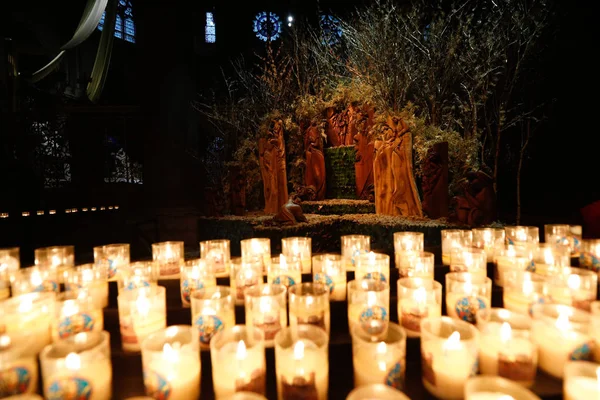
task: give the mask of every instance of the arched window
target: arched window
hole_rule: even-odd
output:
[[[205,35],[205,42],[208,43],[215,43],[216,41],[216,26],[214,20],[214,16],[212,12],[206,12]]]
[[[133,18],[131,1],[127,0],[119,0],[115,24],[115,30],[114,35],[118,38],[135,44],[135,24]],[[105,10],[100,20],[98,26],[98,30],[102,31],[104,26],[106,12]]]
[[[281,33],[281,21],[279,17],[274,13],[270,12],[259,12],[256,16],[253,22],[253,30],[258,38],[263,41],[274,41],[278,39]]]

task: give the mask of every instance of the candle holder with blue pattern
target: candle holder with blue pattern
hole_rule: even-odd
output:
[[[388,284],[380,280],[372,279],[363,279],[348,282],[348,319],[350,332],[357,327],[373,337],[375,340],[386,336],[390,318],[390,288]]]
[[[313,270],[313,281],[324,284],[329,288],[331,301],[346,301],[346,283],[347,285],[346,271],[344,267],[342,257],[337,254],[321,254],[313,256],[312,266]]]
[[[362,279],[372,279],[379,280],[388,284],[390,284],[390,258],[387,254],[372,252],[360,255],[356,259],[355,279],[359,280]]]
[[[182,268],[180,276],[180,287],[181,299],[183,307],[190,307],[191,296],[197,291],[201,291],[207,288],[216,286],[217,283],[214,268],[214,264],[204,259],[187,260]]]
[[[479,275],[466,272],[451,272],[446,274],[445,278],[446,298],[446,311],[448,316],[472,323],[476,323],[476,312],[482,309],[489,308],[491,304],[492,282],[490,278]]]
[[[370,236],[364,235],[343,235],[341,238],[341,253],[346,270],[354,270],[356,266],[356,259],[357,257],[370,251]]]

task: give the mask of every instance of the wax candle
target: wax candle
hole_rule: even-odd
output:
[[[383,384],[370,384],[353,389],[346,398],[346,400],[366,400],[370,399],[385,400],[411,400],[400,391]]]
[[[572,250],[571,255],[573,257],[578,257],[580,256],[582,236],[582,225],[569,225],[570,236],[571,250]]]
[[[55,293],[48,293],[41,292],[37,293],[33,293],[18,295],[0,302],[0,332],[10,334],[14,341],[21,343],[21,339],[26,340],[17,335],[27,332],[31,336],[27,336],[27,343],[32,354],[38,354],[44,346],[51,342],[51,326],[54,313],[55,301],[56,297]]]
[[[241,392],[237,392],[230,396],[226,397],[226,399],[224,400],[266,400],[268,399],[264,396],[256,393],[244,391],[239,391]]]
[[[463,272],[452,272],[446,274],[446,311],[448,316],[472,323],[476,322],[476,312],[481,309],[489,308],[491,303],[491,297],[492,283],[490,278]]]
[[[182,267],[180,277],[180,289],[182,304],[185,307],[190,307],[191,297],[194,292],[203,290],[207,288],[213,287],[217,285],[216,276],[211,264],[202,259],[185,261],[185,266]]]
[[[512,245],[519,243],[524,243],[535,244],[539,243],[539,228],[532,226],[505,226],[505,231],[506,243]]]
[[[590,269],[597,272],[600,270],[600,239],[588,239],[586,240],[582,240],[581,244],[580,265],[581,267]]]
[[[564,305],[538,304],[533,307],[533,321],[531,333],[532,339],[538,347],[538,360],[540,369],[554,377],[562,379],[564,371],[564,364],[570,360],[588,361],[592,359],[592,348],[594,344],[589,334],[590,313]]]
[[[483,277],[487,277],[487,257],[485,251],[476,248],[468,247],[464,247],[459,249],[457,248],[452,249],[450,259],[450,271],[455,272],[469,272],[475,275],[479,275]]]
[[[342,235],[341,238],[341,252],[344,263],[346,270],[354,270],[357,256],[370,252],[370,236],[364,235]]]
[[[446,317],[426,318],[421,321],[421,349],[422,381],[428,392],[440,399],[463,399],[464,387],[467,379],[477,373],[478,353],[478,331],[474,326],[466,322]]]
[[[52,334],[54,341],[66,338],[77,334],[81,332],[102,332],[104,325],[103,310],[95,305],[92,298],[88,296],[86,292],[67,292],[58,294],[55,309],[55,317],[52,324]]]
[[[197,328],[200,347],[204,349],[208,349],[212,339],[219,331],[235,326],[235,307],[230,288],[223,286],[214,286],[203,290],[194,292],[191,297],[191,308],[192,324]]]
[[[460,249],[464,247],[471,247],[472,243],[472,231],[468,230],[454,229],[445,229],[441,230],[442,246],[442,261],[444,265],[449,265],[452,249]]]
[[[591,305],[590,329],[590,333],[595,343],[594,348],[594,359],[596,362],[600,362],[600,301],[594,301]]]
[[[290,327],[295,330],[300,325],[305,324],[309,324],[317,326],[325,330],[329,335],[330,329],[330,313],[329,290],[325,285],[318,283],[310,282],[312,283],[304,283],[295,285],[289,288],[288,292],[289,296],[289,311]]]
[[[232,395],[236,392],[245,391],[266,395],[266,364],[263,331],[257,328],[252,328],[241,325],[237,325],[216,334],[210,345],[213,383],[215,399],[222,399]]]
[[[400,324],[406,331],[408,337],[420,337],[420,323],[423,318],[441,316],[442,286],[440,283],[429,279],[417,278],[402,278],[397,281],[398,305],[398,319]]]
[[[10,297],[10,283],[15,279],[15,275],[20,267],[20,250],[17,246],[12,248],[0,248],[0,281],[4,283],[3,287],[0,291],[0,300]]]
[[[65,340],[45,347],[40,355],[40,359],[44,390],[44,397],[51,400],[70,399],[110,400],[112,396],[112,368],[110,356],[110,340],[108,332],[80,333]]]
[[[494,280],[497,285],[503,287],[504,285],[504,276],[509,271],[529,271],[533,272],[535,269],[535,264],[533,261],[533,249],[529,247],[521,245],[505,245],[496,247],[494,255],[494,262],[495,266],[494,271]]]
[[[106,267],[108,272],[108,279],[116,279],[117,275],[121,268],[128,266],[130,262],[130,244],[109,244],[106,245],[94,247],[94,263]]]
[[[171,400],[191,400],[200,398],[200,388],[201,366],[197,341],[195,330],[190,326],[181,325],[177,326],[171,326],[148,336],[141,345],[144,382],[146,393],[154,398],[167,398]]]
[[[63,272],[74,267],[74,246],[53,246],[51,247],[37,248],[34,253],[36,266],[45,267],[55,270],[60,283],[63,283]]]
[[[564,400],[581,400],[596,399],[600,398],[600,365],[591,362],[581,361],[573,361],[565,363],[563,386]]]
[[[252,261],[254,262],[247,261],[249,262],[244,261],[240,258],[236,259],[233,259],[231,263],[231,269],[230,286],[235,298],[235,305],[243,305],[245,297],[244,293],[247,288],[263,283],[263,279],[262,262]]]
[[[564,269],[570,267],[570,254],[568,249],[566,246],[556,245],[551,245],[544,243],[538,245],[534,253],[533,262],[534,260],[534,270],[536,273],[550,276],[563,273]]]
[[[434,278],[434,254],[429,252],[406,252],[404,259],[405,264],[398,269],[400,278],[415,277],[425,278],[433,280]]]
[[[147,287],[156,286],[158,282],[158,277],[159,273],[157,268],[157,264],[153,262],[133,262],[127,267],[121,268],[118,277],[118,289],[119,293],[140,288]]]
[[[359,329],[355,328],[352,332],[352,344],[353,358],[354,380],[355,387],[371,384],[382,383],[399,390],[404,389],[404,378],[406,367],[406,331],[400,326],[390,322],[386,335],[377,341],[372,341],[372,336]]]
[[[108,306],[109,287],[108,284],[108,267],[97,264],[85,264],[65,272],[65,289],[69,292],[85,292],[92,300],[96,308],[101,309]]]
[[[541,303],[551,303],[552,301],[549,295],[549,288],[546,277],[541,275],[524,271],[506,271],[504,275],[503,306],[510,311],[522,314],[532,315],[532,309],[533,305]]]
[[[478,248],[484,250],[487,256],[487,262],[489,263],[493,262],[494,250],[499,244],[505,244],[505,233],[504,229],[500,228],[473,228],[472,231],[472,238],[473,236],[472,245],[473,247]]]
[[[184,242],[180,241],[168,241],[152,244],[152,257],[157,266],[160,277],[176,276],[180,273],[180,269],[184,262]]]
[[[563,273],[552,276],[548,279],[549,287],[549,293],[554,302],[560,304],[569,305],[586,311],[590,311],[591,303],[596,300],[597,295],[598,275],[594,272],[578,268],[564,268]]]
[[[390,257],[386,254],[371,252],[355,257],[355,275],[356,279],[375,279],[390,284]]]
[[[136,352],[140,351],[140,343],[149,335],[166,327],[166,296],[165,288],[161,286],[150,286],[124,291],[119,294],[117,298],[118,303],[119,317],[121,336],[123,350],[127,352]]]
[[[22,340],[17,339],[16,341],[8,334],[0,334],[0,391],[3,397],[36,392],[38,384],[38,371],[37,358],[35,354],[31,354],[28,343]],[[18,332],[19,336],[27,336],[26,332]],[[13,332],[13,336],[18,335]]]
[[[301,272],[303,274],[311,274],[312,258],[312,242],[311,238],[305,237],[290,237],[288,238],[282,238],[282,254],[289,259],[300,259],[302,267]]]
[[[215,274],[221,275],[222,274],[228,275],[229,271],[231,258],[230,251],[230,241],[226,239],[220,240],[209,240],[200,242],[200,257],[206,261],[210,267],[214,270]]]
[[[322,254],[313,256],[312,266],[313,264],[313,281],[326,285],[329,289],[331,301],[346,301],[346,272],[341,255],[334,254]]]
[[[268,268],[271,262],[271,247],[269,238],[252,238],[250,239],[245,239],[240,241],[241,249],[241,257],[244,262],[249,263],[258,263],[264,275],[268,272]]]
[[[524,386],[532,386],[535,380],[537,365],[537,349],[530,336],[531,320],[529,316],[513,313],[505,309],[493,308],[479,311],[477,317],[477,325],[480,331],[479,367],[481,374],[499,376],[515,381]]]
[[[58,293],[60,289],[58,276],[55,270],[47,267],[36,267],[22,268],[17,272],[11,286],[13,296],[23,294],[34,292],[49,292]]]
[[[395,262],[396,268],[400,268],[407,267],[407,253],[418,252],[424,252],[424,234],[421,232],[395,232],[393,235],[394,242]]]
[[[267,281],[268,283],[285,285],[286,289],[296,284],[301,283],[302,279],[302,264],[300,258],[295,258],[287,257],[282,254],[278,257],[273,257],[271,263],[268,268]]]
[[[303,325],[296,328],[288,327],[278,333],[275,339],[275,355],[278,398],[282,400],[305,399],[324,400],[328,399],[328,383],[329,371],[328,348],[328,336],[322,328],[309,325]]]
[[[504,378],[488,376],[479,376],[469,378],[465,385],[465,400],[541,400],[538,396],[518,384]]]
[[[351,332],[357,326],[367,333],[372,335],[375,339],[386,336],[390,318],[389,311],[389,296],[390,289],[387,283],[372,279],[355,280],[348,282],[348,316],[349,328]]]
[[[569,249],[569,255],[573,255],[575,249],[575,245],[571,231],[571,226],[567,224],[545,224],[544,227],[545,240],[546,244],[550,245],[563,246]]]
[[[286,286],[279,284],[262,284],[246,289],[245,307],[246,325],[250,327],[256,327],[262,330],[264,334],[266,347],[273,347],[275,335],[284,327],[287,326],[287,314],[286,310],[287,302],[287,297]]]

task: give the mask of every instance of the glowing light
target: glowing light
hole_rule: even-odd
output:
[[[145,316],[149,315],[150,307],[150,302],[148,298],[144,295],[142,294],[145,292],[140,292],[142,293],[136,300],[136,305],[137,311],[140,315]]]
[[[180,343],[176,342],[172,347],[170,343],[165,343],[163,347],[163,358],[168,362],[173,363],[177,363],[179,360],[179,353],[175,348],[179,347]]]
[[[580,289],[581,283],[581,279],[579,275],[575,274],[570,274],[567,280],[567,283],[568,287],[572,290],[576,290]]]
[[[423,287],[419,287],[413,294],[413,298],[417,304],[423,304],[425,303],[427,298],[427,294],[425,288]]]
[[[70,370],[72,371],[76,371],[80,369],[81,367],[81,361],[79,356],[75,353],[69,353],[66,358],[65,361],[65,367]]]
[[[293,349],[293,355],[295,360],[300,360],[304,358],[305,349],[305,345],[303,341],[299,340],[301,341],[296,342]]]
[[[237,360],[241,361],[246,359],[247,357],[247,349],[244,341],[242,340],[241,339],[238,343],[237,347],[236,356]]]
[[[462,348],[461,339],[460,333],[458,331],[454,331],[444,343],[442,347],[444,354],[447,354],[447,352],[452,351],[460,350]]]
[[[558,313],[560,314],[559,315],[555,324],[556,328],[562,331],[566,331],[570,329],[571,325],[569,318],[569,316],[567,312],[562,311]]]
[[[270,313],[272,310],[272,306],[270,298],[266,297],[261,297],[259,301],[259,311],[261,314]]]
[[[511,340],[512,336],[512,329],[510,325],[506,322],[504,322],[501,327],[500,336],[502,342],[508,342]]]
[[[377,345],[376,352],[376,357],[380,358],[386,354],[387,350],[387,346],[385,342],[381,342]],[[383,372],[387,372],[387,366],[384,360],[379,359],[378,366],[379,370]]]

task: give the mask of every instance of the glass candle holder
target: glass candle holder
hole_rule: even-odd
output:
[[[570,232],[571,254],[572,257],[579,257],[581,248],[582,234],[582,225],[570,225],[569,227]]]
[[[109,295],[108,274],[108,269],[105,265],[89,264],[85,264],[65,272],[65,288],[67,292],[76,292],[74,293],[84,292],[91,298],[93,303],[96,308],[101,309],[108,306]]]
[[[596,300],[597,295],[598,275],[594,272],[579,268],[569,268],[564,269],[562,274],[555,275],[548,278],[549,289],[549,293],[554,303],[568,305],[589,312],[591,309],[591,303]]]
[[[273,257],[270,265],[268,269],[267,280],[268,283],[284,285],[287,288],[302,282],[302,264],[300,259],[287,257],[282,254],[278,257]]]
[[[463,399],[464,387],[468,378],[478,373],[478,365],[479,333],[473,325],[463,321],[446,317],[426,318],[421,321],[421,351],[422,381],[427,391],[439,399]]]
[[[489,263],[493,262],[494,251],[496,247],[501,244],[502,246],[505,242],[505,230],[501,228],[474,228],[472,231],[472,245],[473,247],[481,249],[485,251],[487,258],[487,262]]]
[[[288,238],[282,238],[282,254],[289,259],[299,259],[301,263],[301,274],[311,274],[312,250],[312,239],[307,237],[290,237]]]
[[[505,231],[506,243],[510,245],[514,245],[519,243],[532,244],[538,244],[540,236],[538,227],[530,226],[505,226]]]
[[[503,305],[505,309],[517,313],[531,316],[533,305],[537,304],[552,303],[551,299],[549,295],[549,285],[546,277],[533,273],[525,271],[506,271],[504,275]]]
[[[355,267],[355,275],[356,279],[374,279],[390,284],[390,257],[386,254],[371,252],[359,255],[355,258],[356,262]]]
[[[476,323],[476,314],[478,310],[489,308],[491,304],[492,283],[490,278],[463,272],[451,272],[446,274],[446,311],[448,316],[472,323]]]
[[[346,400],[369,400],[373,399],[384,400],[410,400],[405,394],[398,390],[394,389],[389,386],[382,384],[372,384],[364,386],[358,387],[352,390],[346,398]]]
[[[322,254],[320,255],[313,256],[312,266],[313,272],[313,282],[324,284],[329,288],[330,298],[331,301],[346,301],[346,272],[341,255],[334,254]]]
[[[402,278],[397,281],[398,305],[398,319],[400,324],[406,331],[408,337],[420,337],[420,323],[423,318],[434,317],[440,317],[442,305],[442,284],[433,280],[421,278]]]
[[[420,232],[395,232],[393,235],[394,242],[395,262],[396,268],[404,268],[408,266],[407,257],[407,253],[420,252],[424,252],[424,233]]]
[[[481,374],[499,376],[516,382],[527,387],[532,386],[535,380],[537,367],[537,347],[532,341],[530,332],[532,321],[529,316],[515,313],[502,308],[492,308],[479,311],[477,315],[477,326],[480,332],[479,367]]]
[[[134,262],[125,268],[121,268],[118,278],[118,292],[128,291],[140,288],[147,287],[156,286],[158,282],[158,276],[157,265],[153,262]]]
[[[357,387],[372,384],[382,383],[399,390],[404,389],[404,380],[406,368],[406,341],[407,335],[405,330],[399,325],[394,323],[390,323],[386,335],[377,341],[372,341],[372,336],[364,332],[359,328],[351,332],[352,336],[353,367],[354,373],[354,385]]]
[[[267,400],[266,396],[261,395],[251,392],[243,391],[239,391],[241,392],[237,392],[230,396],[223,400]]]
[[[230,241],[226,239],[216,240],[200,241],[200,257],[206,261],[216,274],[220,275],[229,273],[229,267],[231,259],[230,250]]]
[[[265,395],[266,389],[266,364],[263,331],[255,327],[251,328],[243,325],[237,325],[216,334],[210,345],[213,385],[216,399],[222,399],[232,395],[237,392],[244,391]]]
[[[591,305],[590,329],[590,333],[592,336],[595,343],[594,350],[594,360],[600,363],[600,301],[594,301]]]
[[[31,293],[15,296],[0,302],[0,332],[9,334],[15,343],[20,344],[23,336],[27,339],[26,343],[31,354],[37,354],[48,344],[52,342],[51,333],[51,327],[54,316],[54,312],[56,297],[55,293],[38,292],[40,293]]]
[[[309,325],[301,325],[296,328],[291,327],[282,329],[275,338],[275,348],[276,378],[279,399],[303,399],[326,400],[328,396],[329,364],[328,353],[329,337],[322,328]]]
[[[348,318],[350,333],[357,327],[358,327],[368,334],[372,335],[374,340],[384,337],[387,332],[390,319],[389,305],[390,301],[390,289],[388,284],[375,279],[364,279],[362,280],[355,280],[348,282]]]
[[[364,235],[342,235],[341,238],[341,252],[344,263],[346,270],[352,270],[355,268],[356,260],[357,256],[370,252],[370,236]]]
[[[169,327],[150,335],[142,342],[141,347],[144,382],[146,393],[153,398],[163,398],[168,397],[169,400],[191,400],[200,398],[201,366],[197,340],[194,329],[190,326],[180,325]]]
[[[580,266],[586,268],[590,269],[596,272],[600,271],[600,239],[590,239],[586,240],[582,240],[581,245],[580,262]]]
[[[480,249],[469,247],[465,247],[460,249],[452,249],[450,263],[450,271],[455,272],[468,272],[474,275],[478,275],[483,277],[487,277],[487,257],[485,251]]]
[[[263,274],[266,274],[271,262],[271,247],[269,238],[253,238],[249,239],[245,239],[240,241],[241,249],[241,257],[244,262],[251,263],[257,263],[260,267]]]
[[[55,270],[60,283],[63,283],[63,272],[75,266],[74,257],[74,246],[53,246],[51,247],[37,248],[34,253],[35,259],[35,265],[41,267],[46,267]]]
[[[441,235],[442,241],[441,245],[442,249],[442,259],[443,265],[449,265],[451,256],[452,249],[460,249],[466,247],[471,247],[472,243],[472,231],[468,230],[458,229],[445,229],[441,231]]]
[[[119,271],[130,264],[130,244],[109,244],[106,245],[94,247],[94,263],[106,267],[108,271],[108,279],[116,279]]]
[[[262,284],[246,289],[245,307],[246,325],[250,327],[256,327],[262,330],[264,334],[265,342],[265,347],[273,347],[276,334],[283,328],[287,326],[287,295],[286,286],[279,284]]]
[[[504,285],[504,276],[509,271],[529,271],[533,272],[535,269],[535,264],[533,261],[533,249],[525,246],[503,245],[496,248],[494,259],[495,266],[494,271],[494,280],[497,285],[503,287]]]
[[[152,244],[152,257],[157,266],[160,277],[174,276],[179,274],[181,266],[184,264],[184,242],[180,241],[169,241]]]
[[[330,329],[330,313],[329,288],[323,284],[311,282],[298,284],[293,286],[288,289],[289,300],[289,311],[290,327],[297,330],[299,325],[309,324],[317,326],[326,331],[329,336]]]
[[[489,376],[477,376],[469,379],[465,385],[465,400],[491,400],[496,399],[500,400],[504,399],[519,400],[540,400],[539,397],[529,390],[507,379]]]
[[[0,281],[5,283],[3,290],[0,290],[0,300],[10,297],[10,283],[15,279],[15,275],[20,267],[20,251],[19,247],[14,247],[12,248],[0,248]]]
[[[57,296],[54,317],[52,325],[52,334],[54,341],[65,339],[82,332],[102,332],[104,327],[103,309],[95,306],[93,300],[87,296],[85,292],[79,292],[79,295],[74,292],[61,293]]]
[[[573,241],[572,239],[570,225],[566,224],[545,224],[544,227],[544,233],[545,243],[551,245],[565,246],[565,247],[569,248],[569,252],[572,253],[573,251]]]
[[[58,276],[56,270],[46,267],[39,267],[36,266],[32,267],[19,269],[15,276],[15,280],[12,282],[11,287],[13,296],[23,294],[35,292],[47,292],[58,293],[60,289]]]
[[[541,370],[558,379],[562,379],[564,372],[564,364],[568,361],[591,361],[593,357],[592,350],[594,342],[589,334],[590,320],[590,313],[564,305],[548,304],[538,304],[533,306],[533,320],[531,333],[532,339],[538,347],[538,362]]]
[[[3,396],[12,396],[35,393],[38,385],[38,368],[36,355],[30,352],[29,345],[23,338],[29,336],[22,331],[17,334],[13,332],[13,335],[5,334],[0,334],[0,384]],[[22,338],[12,338],[18,335]]]
[[[197,291],[201,291],[207,288],[216,286],[217,282],[215,274],[211,264],[207,261],[203,259],[185,261],[185,266],[181,268],[180,281],[180,289],[182,304],[185,307],[190,307],[192,294]]]
[[[235,307],[230,288],[223,286],[214,286],[216,287],[207,288],[202,291],[197,291],[192,294],[191,301],[191,309],[192,323],[196,328],[201,349],[208,349],[212,338],[219,332],[231,327],[235,326]]]
[[[407,252],[405,255],[405,260],[406,264],[399,268],[399,278],[416,277],[434,280],[434,254],[429,252]]]
[[[139,352],[141,342],[149,335],[166,327],[166,292],[164,287],[160,286],[150,286],[124,291],[117,296],[122,346],[125,352]]]
[[[584,361],[570,361],[565,364],[563,386],[564,400],[571,400],[594,399],[600,398],[600,366],[595,363]]]
[[[256,260],[252,262],[242,261],[242,258],[232,259],[231,266],[230,286],[235,298],[235,305],[244,305],[245,294],[244,293],[247,288],[263,283],[263,263]]]
[[[534,252],[533,263],[534,261],[534,270],[536,273],[549,276],[562,273],[564,268],[570,267],[570,253],[568,247],[560,245],[551,245],[544,243],[538,245]]]
[[[91,398],[99,400],[110,400],[112,396],[112,370],[110,350],[110,338],[108,332],[82,333],[64,340],[45,347],[40,356],[40,360],[44,391],[44,397],[48,399],[74,399]]]

